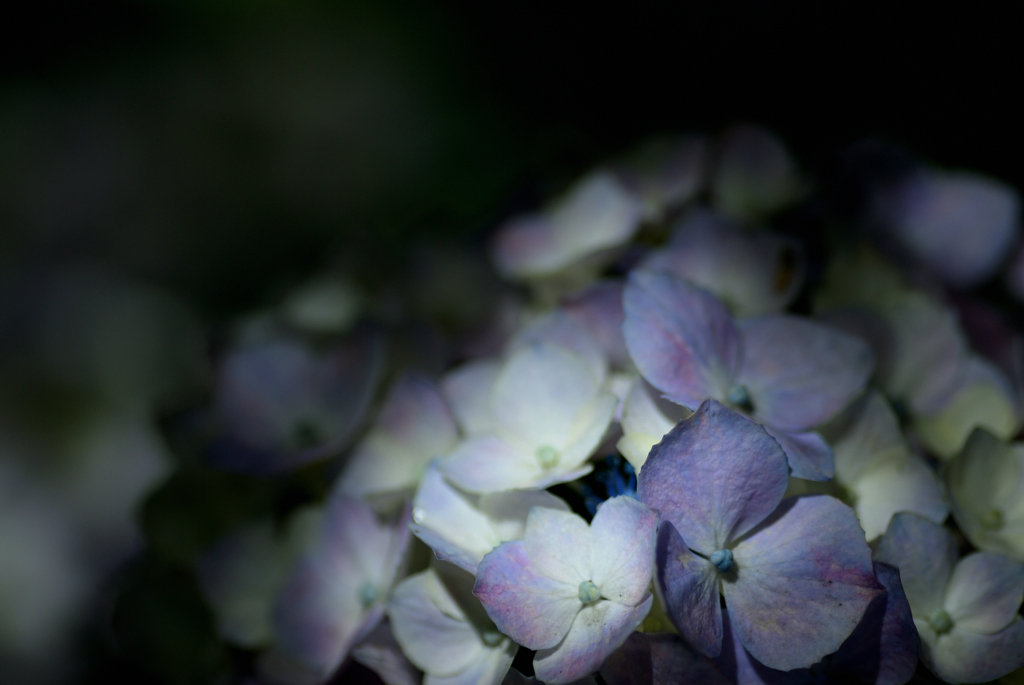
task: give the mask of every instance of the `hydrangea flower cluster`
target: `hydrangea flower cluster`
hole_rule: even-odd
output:
[[[741,125],[714,141],[696,135],[663,140],[590,172],[549,205],[498,227],[490,256],[507,285],[495,295],[491,317],[440,337],[440,364],[404,350],[368,297],[345,297],[347,322],[325,331],[301,322],[339,319],[317,311],[335,300],[298,292],[285,303],[302,318],[272,314],[245,329],[221,360],[213,400],[201,423],[211,435],[205,458],[219,468],[283,478],[316,469],[332,480],[319,505],[296,511],[281,526],[259,520],[210,548],[200,559],[201,578],[225,639],[259,652],[255,677],[275,685],[322,684],[358,660],[390,685],[498,685],[502,683],[907,683],[922,666],[949,683],[985,682],[1024,667],[1024,445],[1012,442],[1024,418],[1024,338],[975,286],[993,288],[1020,236],[1019,198],[1011,188],[980,176],[919,166],[901,176],[858,186],[871,190],[837,227],[808,233],[802,213],[813,186],[779,139],[761,128]],[[1011,295],[1020,277],[1012,263],[1004,275]]]

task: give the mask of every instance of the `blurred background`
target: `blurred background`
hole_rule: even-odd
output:
[[[339,273],[375,293],[415,281],[424,268],[423,251],[468,250],[482,260],[488,237],[500,220],[537,205],[587,169],[656,135],[690,131],[716,133],[736,122],[758,122],[779,134],[815,182],[828,188],[850,146],[871,137],[943,166],[975,169],[1023,188],[1019,39],[1007,17],[854,7],[787,10],[765,5],[632,2],[625,5],[439,1],[324,2],[100,0],[89,3],[45,1],[25,4],[0,22],[0,682],[107,682],[126,676],[140,683],[232,682],[253,655],[220,642],[190,566],[196,551],[251,513],[317,497],[300,475],[281,488],[183,467],[181,450],[167,439],[167,421],[209,395],[210,363],[239,320],[274,304],[319,272]]]

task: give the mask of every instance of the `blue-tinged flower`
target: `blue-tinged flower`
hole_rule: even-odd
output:
[[[616,397],[603,389],[601,380],[580,356],[564,348],[543,342],[521,346],[503,363],[489,394],[490,411],[493,418],[493,427],[483,434],[468,437],[440,462],[439,468],[447,480],[466,492],[482,493],[531,488],[543,488],[555,483],[571,481],[590,472],[589,458],[597,448],[609,425],[617,404]]]
[[[702,403],[693,416],[679,423],[651,452],[639,477],[639,499],[661,513],[657,551],[657,580],[673,623],[687,641],[708,657],[720,654],[724,632],[719,595],[724,595],[739,641],[759,662],[781,671],[807,667],[836,650],[856,627],[869,603],[882,590],[872,572],[869,549],[852,510],[830,496],[800,497],[782,501],[788,482],[786,455],[763,427],[709,399]]]
[[[714,205],[726,213],[743,218],[754,219],[784,208],[801,198],[806,193],[806,186],[792,157],[782,141],[769,131],[752,125],[739,125],[726,131],[720,143],[718,156],[714,163],[714,173],[711,180],[711,192]]]
[[[446,481],[436,467],[432,466],[425,473],[413,501],[413,520],[410,526],[412,532],[433,550],[437,558],[460,567],[472,574],[476,574],[477,568],[483,557],[501,543],[522,538],[525,532],[528,515],[532,507],[543,507],[569,512],[569,506],[561,499],[543,490],[526,490],[478,495],[463,492]]]
[[[782,445],[794,477],[825,481],[833,474],[832,453],[823,438],[811,429],[832,417],[861,393],[873,368],[873,356],[867,344],[852,336],[797,316],[769,315],[734,321],[722,301],[684,280],[665,273],[633,271],[624,294],[625,313],[624,334],[634,360],[643,377],[673,401],[692,409],[709,396],[752,415]]]
[[[983,429],[978,429],[971,435],[962,451],[946,466],[945,475],[953,515],[966,537],[979,549],[1007,556],[1024,563],[1024,442],[1006,443]]]
[[[407,497],[414,491],[429,463],[452,449],[458,438],[457,424],[437,385],[427,377],[410,373],[399,378],[391,388],[370,432],[357,446],[335,488],[348,496],[371,497],[384,508]]]
[[[900,513],[894,517],[878,546],[876,558],[899,568],[902,581],[921,640],[921,660],[939,677],[951,683],[978,683],[992,680],[1024,665],[1024,620],[1018,614],[1024,595],[1024,565],[989,552],[975,552],[960,559],[952,532],[913,513]]]
[[[648,591],[653,566],[653,549],[657,514],[633,498],[621,496],[602,503],[590,526],[576,514],[543,508],[531,509],[524,540],[503,543],[484,558],[479,568],[474,592],[500,631],[522,645],[537,650],[533,665],[538,678],[549,684],[567,683],[596,671],[604,660],[642,623],[654,600]]]
[[[338,667],[355,644],[375,627],[383,616],[393,583],[403,572],[411,534],[408,528],[409,512],[405,511],[391,524],[381,522],[366,501],[347,497],[336,492],[328,502],[318,538],[289,574],[276,601],[273,617],[276,642],[272,650],[264,655],[261,666],[272,680],[293,683],[326,680]]]
[[[437,563],[423,572],[410,576],[396,586],[387,608],[394,636],[411,662],[425,672],[424,685],[499,685],[503,680],[518,650],[518,645],[497,630],[472,592],[474,583],[472,575],[444,563]]]
[[[877,391],[872,390],[821,430],[833,449],[835,464],[835,483],[843,499],[853,507],[869,541],[883,534],[893,515],[900,511],[913,511],[937,523],[943,523],[948,513],[939,479],[921,457],[911,451],[900,429],[898,420],[888,403]]]
[[[286,471],[341,453],[360,426],[377,386],[382,366],[382,343],[377,336],[361,336],[321,354],[296,339],[281,339],[257,343],[232,351],[219,365],[213,408],[225,435],[213,445],[207,456],[212,464],[226,469],[263,474]]]
[[[640,226],[643,210],[641,202],[608,171],[596,171],[579,181],[549,209],[540,213],[514,218],[499,230],[494,244],[494,257],[498,269],[504,276],[521,281],[555,276],[586,261],[598,260],[601,254],[628,242]]]
[[[666,271],[682,278],[710,292],[727,304],[736,317],[781,312],[794,298],[802,285],[804,268],[800,243],[793,238],[764,231],[748,232],[728,217],[706,209],[694,209],[681,218],[674,228],[669,244],[664,248],[654,251],[640,264],[640,268],[651,271]]]

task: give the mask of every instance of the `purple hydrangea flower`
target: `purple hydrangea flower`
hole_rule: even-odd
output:
[[[630,352],[641,374],[670,400],[693,409],[709,396],[752,415],[783,447],[794,476],[814,480],[827,480],[833,473],[832,454],[824,439],[812,429],[837,413],[863,391],[874,364],[870,348],[860,339],[806,319],[787,315],[765,315],[735,322],[722,302],[688,282],[666,273],[633,271],[625,290],[624,301],[626,315],[623,329]]]
[[[474,592],[500,631],[522,645],[537,651],[533,666],[540,680],[553,684],[570,682],[591,673],[643,622],[654,600],[648,591],[652,570],[656,514],[635,499],[621,495],[603,503],[589,526],[576,514],[544,508],[533,508],[528,517],[524,540],[503,543],[484,558],[479,567]]]
[[[639,499],[661,513],[657,551],[657,580],[674,624],[686,640],[707,656],[717,656],[722,648],[723,626],[719,595],[724,595],[741,644],[761,663],[781,671],[808,667],[839,647],[855,628],[871,600],[882,590],[872,572],[869,549],[852,509],[829,496],[801,497],[782,500],[789,480],[785,454],[764,428],[708,398],[691,417],[679,423],[652,451],[639,476]]]

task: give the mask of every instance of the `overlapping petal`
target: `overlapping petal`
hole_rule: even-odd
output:
[[[600,588],[602,597],[622,604],[635,605],[642,599],[651,581],[654,562],[654,545],[658,518],[657,514],[637,500],[627,496],[616,496],[602,503],[592,521],[590,528],[590,569],[589,578]]]
[[[1001,556],[985,552],[975,552],[962,558],[953,570],[945,593],[944,606],[957,628],[974,632],[992,634],[1004,628],[1014,619],[1024,599],[1024,565]]]
[[[671,522],[664,520],[659,528],[656,555],[657,583],[671,620],[685,640],[704,656],[715,657],[720,653],[722,642],[722,613],[719,597],[719,573],[709,561],[692,553]]]
[[[1018,616],[1004,629],[993,634],[987,634],[955,630],[946,635],[937,636],[925,622],[917,621],[922,639],[921,661],[940,678],[951,683],[981,683],[991,681],[1024,666],[1024,619]]]
[[[948,582],[958,555],[952,533],[945,528],[916,514],[904,512],[893,517],[875,552],[875,559],[899,568],[903,587],[915,617],[926,617],[943,608],[944,596]]]

